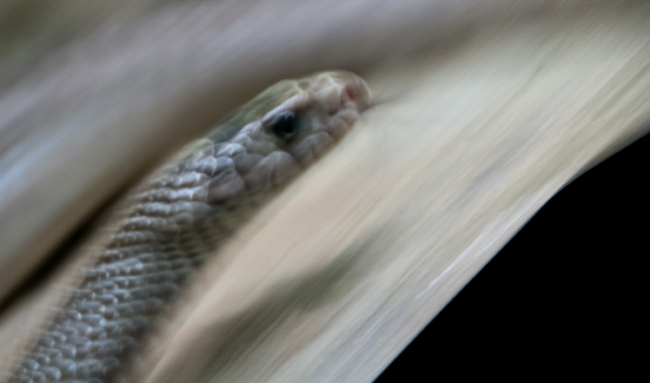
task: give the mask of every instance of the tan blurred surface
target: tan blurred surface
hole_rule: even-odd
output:
[[[235,238],[184,300],[191,303],[157,341],[154,351],[141,361],[138,377],[144,381],[289,381],[370,382],[410,340],[498,250],[533,213],[563,185],[601,157],[639,133],[650,114],[650,47],[649,6],[644,1],[583,7],[540,1],[542,12],[533,5],[507,9],[508,2],[414,2],[399,8],[359,0],[335,9],[325,4],[260,3],[243,8],[233,1],[171,4],[142,13],[138,23],[127,21],[65,47],[57,60],[47,61],[18,80],[0,97],[0,193],[0,281],[0,294],[7,294],[83,217],[155,158],[270,82],[305,72],[335,68],[354,69],[367,79],[379,102],[341,145],[286,192]],[[40,315],[48,303],[35,293],[36,304],[4,316],[0,360],[12,351],[19,333]]]

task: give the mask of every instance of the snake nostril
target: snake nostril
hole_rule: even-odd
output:
[[[349,86],[345,86],[341,92],[340,99],[341,105],[343,106],[349,103],[349,102],[353,102],[356,101],[357,96],[358,96],[356,91],[350,87]]]
[[[350,106],[352,103],[356,109],[360,111],[365,109],[369,106],[370,96],[370,92],[366,83],[362,80],[358,79],[358,81],[349,83],[344,86],[340,93],[340,103],[341,107]]]

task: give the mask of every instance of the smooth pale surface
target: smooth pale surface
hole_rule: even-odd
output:
[[[142,360],[138,376],[144,381],[225,381],[234,382],[267,381],[370,382],[545,201],[586,167],[637,134],[650,115],[650,33],[648,5],[594,7],[567,14],[549,13],[523,22],[483,28],[423,54],[360,66],[379,102],[345,141],[272,204],[224,251],[189,294],[181,318],[163,333],[149,359]],[[161,121],[142,119],[143,126]],[[330,63],[346,61],[335,55]]]

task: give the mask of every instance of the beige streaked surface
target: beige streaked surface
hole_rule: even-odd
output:
[[[178,381],[179,376],[190,381],[337,381],[370,381],[429,320],[554,192],[600,155],[638,132],[649,115],[650,56],[646,5],[596,8],[568,15],[548,14],[528,22],[487,28],[436,51],[367,68],[364,74],[381,103],[367,114],[363,122],[323,163],[319,164],[270,207],[237,238],[193,290],[190,308],[168,332],[172,334],[142,367],[144,371],[155,365],[148,381]]]

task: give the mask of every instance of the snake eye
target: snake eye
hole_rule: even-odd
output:
[[[270,128],[276,136],[284,140],[288,140],[292,138],[298,127],[298,119],[296,115],[292,112],[287,111],[278,114],[269,124]]]

